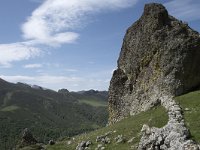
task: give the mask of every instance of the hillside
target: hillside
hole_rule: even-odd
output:
[[[168,123],[161,128],[152,127],[146,126],[139,143],[138,150],[153,150],[157,149],[166,150],[174,150],[197,149],[198,146],[193,140],[189,139],[190,132],[189,131],[182,112],[180,104],[176,102],[175,97],[179,96],[199,88],[200,86],[200,37],[198,32],[191,28],[190,28],[188,24],[170,15],[167,10],[162,4],[154,3],[150,3],[144,5],[144,10],[140,18],[128,28],[123,41],[122,47],[117,64],[118,64],[117,68],[114,72],[110,83],[109,92],[109,124],[114,124],[130,115],[133,116],[146,111],[158,105],[162,106],[166,109],[168,116]]]
[[[38,141],[43,143],[47,143],[51,139],[56,139],[65,136],[71,136],[79,134],[84,132],[89,131],[102,127],[106,125],[108,116],[107,111],[107,92],[102,92],[96,91],[95,94],[86,92],[60,92],[62,91],[57,92],[50,90],[37,86],[30,86],[26,84],[20,83],[15,84],[7,82],[1,79],[0,82],[0,120],[1,118],[0,127],[0,149],[5,149],[6,150],[16,145],[19,139],[24,128],[29,128]],[[95,106],[90,104],[95,102]],[[100,95],[103,93],[103,96]]]
[[[168,118],[166,110],[162,106],[158,106],[154,108],[145,112],[140,113],[137,115],[129,117],[113,125],[91,132],[87,134],[80,135],[70,139],[61,141],[56,144],[52,146],[47,146],[47,150],[69,150],[76,149],[79,143],[83,141],[90,141],[93,143],[88,148],[94,149],[101,145],[101,147],[105,147],[105,149],[110,150],[127,150],[131,149],[136,150],[138,146],[142,134],[141,130],[144,123],[151,127],[162,127],[168,122]],[[200,142],[199,122],[200,118],[200,91],[195,91],[197,92],[193,92],[177,97],[176,98],[176,102],[180,103],[187,126],[191,133],[190,138],[195,140],[196,142]],[[104,144],[104,141],[96,142],[97,136],[108,134],[107,139],[111,143]],[[117,135],[122,135],[124,141],[118,142],[114,139],[119,136]]]
[[[101,91],[101,92],[93,90],[89,90],[89,91],[71,92],[71,96],[72,94],[73,96],[74,97],[81,103],[90,105],[95,107],[99,107],[101,106],[103,107],[107,106],[108,92],[106,91]]]
[[[43,149],[52,150],[102,150],[106,149],[111,150],[186,150],[200,150],[200,133],[199,129],[200,119],[200,58],[200,34],[188,26],[188,24],[170,15],[167,10],[162,4],[154,3],[149,3],[144,5],[144,11],[139,19],[128,28],[125,35],[116,68],[111,79],[108,93],[105,91],[101,92],[93,90],[74,92],[70,92],[66,89],[62,89],[57,92],[46,89],[36,85],[30,86],[22,83],[12,84],[2,80],[0,82],[0,115],[2,122],[0,123],[1,141],[1,148],[10,149],[10,145],[15,145],[21,130],[27,127],[31,129],[32,134],[29,129],[25,129],[21,137],[21,142],[26,144],[16,148],[22,150],[39,150]],[[107,98],[108,100],[108,109],[107,106]]]

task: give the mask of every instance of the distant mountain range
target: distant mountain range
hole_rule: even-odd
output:
[[[92,130],[99,128],[106,125],[108,117],[107,107],[108,91],[97,91],[93,90],[76,92],[70,92],[66,89],[62,89],[57,92],[52,90],[46,89],[42,87],[36,85],[32,86],[27,84],[21,83],[14,84],[0,79],[0,136],[0,149],[9,149],[15,146],[18,141],[20,135],[24,128],[29,128],[36,137],[38,141],[45,143],[51,139],[55,139],[61,137],[71,136]]]

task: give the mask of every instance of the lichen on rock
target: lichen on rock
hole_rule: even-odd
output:
[[[127,31],[118,61],[118,68],[114,72],[110,83],[109,92],[109,123],[112,124],[130,115],[134,115],[143,111],[145,111],[159,104],[165,107],[168,113],[169,119],[168,123],[162,128],[149,127],[148,125],[144,125],[142,129],[142,137],[140,141],[138,149],[141,150],[157,150],[155,149],[164,150],[183,150],[190,149],[198,150],[199,146],[193,141],[189,139],[190,134],[186,127],[180,106],[175,102],[174,97],[191,91],[200,86],[200,37],[199,33],[193,30],[186,24],[169,15],[166,9],[163,5],[154,3],[145,4],[144,12],[140,19],[133,24]]]
[[[113,123],[127,116],[136,114],[142,111],[145,111],[159,103],[161,95],[166,95],[177,96],[192,90],[200,85],[200,38],[199,33],[193,30],[186,24],[169,15],[165,7],[160,4],[153,3],[145,5],[144,12],[140,19],[137,21],[128,29],[124,38],[123,44],[118,62],[118,69],[114,72],[109,89],[109,107],[110,115],[109,122]]]

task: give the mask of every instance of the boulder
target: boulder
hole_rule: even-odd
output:
[[[90,141],[83,141],[77,145],[76,150],[82,150],[89,149],[89,146],[93,143]]]
[[[49,145],[54,145],[55,143],[55,141],[54,140],[50,140],[49,143]]]

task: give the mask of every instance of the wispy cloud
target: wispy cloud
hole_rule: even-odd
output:
[[[101,13],[105,11],[120,9],[126,8],[134,5],[138,0],[101,0],[82,0],[84,1],[77,0],[71,0],[69,1],[65,0],[45,0],[45,2],[38,7],[27,20],[22,27],[23,35],[24,39],[33,40],[36,42],[49,45],[49,44],[53,45],[57,45],[65,43],[71,43],[77,40],[80,34],[74,32],[70,32],[70,30],[75,29],[83,25],[83,21],[90,15],[96,13]]]
[[[58,75],[50,73],[45,73],[45,72],[37,74],[38,75],[24,75],[20,74],[16,75],[8,75],[0,74],[0,78],[1,78],[7,81],[16,83],[19,82],[25,83],[33,85],[37,85],[41,86],[45,88],[49,88],[55,90],[62,89],[60,88],[65,88],[71,91],[89,90],[92,89],[104,90],[108,90],[108,86],[110,81],[111,75],[112,77],[111,70],[113,69],[110,69],[106,70],[97,70],[93,73],[89,72],[81,73],[77,75],[63,74]],[[73,71],[73,70],[74,69],[70,70]]]
[[[42,86],[46,86],[46,84],[48,88],[50,84],[51,85],[55,84],[57,85],[63,83],[67,83],[65,82],[70,83],[80,81],[81,79],[74,77],[58,76],[45,75],[37,76],[26,76],[20,75],[10,76],[0,75],[0,78],[7,80],[7,81],[16,83],[17,82],[21,82],[31,84],[37,84]]]
[[[19,61],[32,58],[39,55],[40,51],[42,51],[38,48],[42,45],[46,45],[52,47],[59,46],[63,44],[76,42],[80,35],[73,30],[83,26],[83,21],[88,23],[88,16],[98,13],[123,9],[132,6],[140,0],[31,0],[37,2],[41,2],[40,6],[33,11],[31,15],[27,19],[27,21],[23,23],[21,29],[23,33],[22,37],[24,38],[25,42],[19,43],[4,44],[0,44],[0,55],[1,59],[0,62],[0,66],[6,67],[10,67],[12,62]]]
[[[37,84],[38,85],[43,87],[47,87],[51,89],[57,90],[62,88],[66,88],[72,91],[77,91],[85,89],[85,90],[94,89],[105,90],[105,86],[106,88],[108,85],[109,80],[107,78],[105,79],[88,78],[84,77],[77,77],[59,76],[48,75],[34,76],[25,76],[21,75],[11,76],[0,75],[0,79],[1,78],[10,82],[15,82],[13,83],[20,82],[25,83],[33,85]]]
[[[23,66],[24,68],[29,69],[36,68],[40,68],[44,66],[41,64],[27,64]]]
[[[199,11],[200,5],[200,1],[198,0],[175,0],[168,2],[164,4],[167,8],[170,13],[171,14],[182,20],[187,21],[199,20],[200,18]]]
[[[10,64],[15,61],[26,60],[40,55],[41,54],[41,50],[38,48],[31,46],[30,46],[25,43],[15,43],[11,44],[0,44],[0,66],[3,67],[9,67],[13,66]]]

